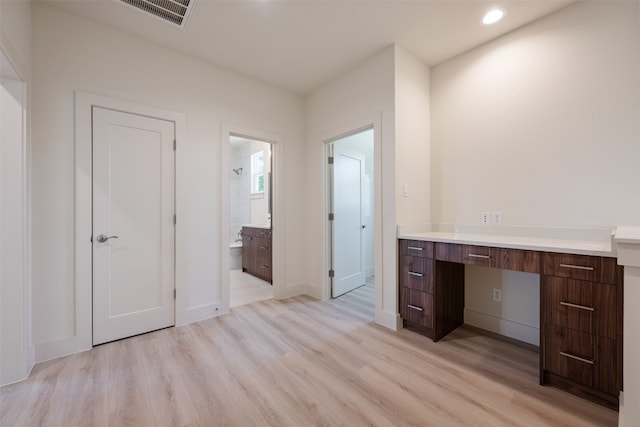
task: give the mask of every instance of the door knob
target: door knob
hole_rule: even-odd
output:
[[[99,234],[96,239],[99,243],[103,243],[109,240],[114,238],[116,239],[119,237],[117,236],[107,236],[103,234]]]

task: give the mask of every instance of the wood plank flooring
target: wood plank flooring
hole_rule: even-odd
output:
[[[228,315],[181,327],[171,328],[100,346],[86,352],[37,365],[27,381],[0,388],[0,426],[7,426],[422,426],[617,426],[617,413],[553,388],[538,386],[538,353],[460,328],[437,344],[406,329],[395,333],[373,323],[373,286],[364,286],[336,300],[324,303],[305,296],[278,301],[271,299],[236,308]]]

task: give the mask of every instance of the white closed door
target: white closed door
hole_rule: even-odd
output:
[[[334,143],[333,152],[333,197],[332,208],[334,216],[332,223],[332,263],[333,267],[332,294],[334,298],[365,284],[364,247],[364,238],[362,202],[363,196],[364,157],[360,154],[343,149],[339,143]]]
[[[174,325],[174,232],[175,154],[174,150],[175,124],[169,121],[95,107],[93,112],[93,345],[103,343]]]

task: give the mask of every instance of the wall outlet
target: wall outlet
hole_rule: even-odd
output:
[[[408,184],[403,184],[403,197],[408,197],[409,195],[409,193]]]
[[[493,213],[492,211],[492,223],[495,225],[501,225],[502,223],[502,212],[498,211],[494,211]]]
[[[496,302],[502,302],[502,291],[501,289],[493,288],[493,301]]]
[[[482,225],[488,225],[490,222],[490,212],[486,211],[482,211],[484,212],[481,212],[480,220]]]

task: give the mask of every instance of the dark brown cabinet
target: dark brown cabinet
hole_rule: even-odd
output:
[[[468,264],[540,274],[541,279],[540,356],[540,383],[553,385],[612,408],[618,409],[618,396],[622,388],[622,340],[623,272],[615,258],[463,244],[399,239],[399,311],[405,327],[427,336],[436,341],[443,337],[463,323],[464,299],[464,267]]]
[[[271,247],[272,237],[271,229],[256,227],[248,227],[244,226],[242,230],[242,238],[243,242],[242,251],[242,270],[248,273],[271,283],[272,283],[272,251]]]
[[[463,323],[464,295],[464,266],[438,261],[434,257],[434,243],[414,240],[399,240],[399,247],[400,258],[399,263],[399,310],[405,328],[413,330],[429,337],[437,341]]]
[[[541,287],[541,383],[554,385],[617,409],[622,375],[622,271],[613,258],[551,253],[544,253],[543,258],[543,273]]]

